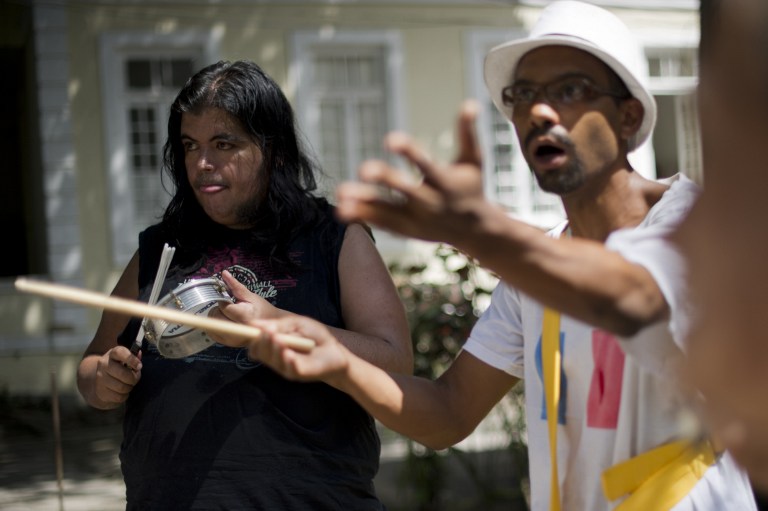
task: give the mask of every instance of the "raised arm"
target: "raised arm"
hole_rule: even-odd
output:
[[[386,141],[389,150],[411,162],[424,176],[420,180],[381,161],[366,161],[360,168],[361,183],[344,183],[337,191],[339,216],[345,221],[362,221],[402,235],[433,241],[447,242],[478,260],[480,264],[498,274],[503,280],[543,303],[576,318],[620,335],[632,335],[644,326],[666,316],[668,306],[657,284],[646,269],[605,248],[602,243],[583,239],[553,239],[534,227],[511,218],[498,206],[487,201],[483,195],[480,149],[474,131],[476,105],[470,102],[463,106],[458,123],[460,153],[452,165],[439,165],[430,160],[405,134],[391,134]],[[381,187],[390,191],[385,195],[380,193]]]
[[[102,317],[94,337],[87,348],[79,365],[77,373],[77,383],[79,391],[89,405],[101,409],[113,409],[121,405],[127,398],[131,390],[139,380],[141,375],[141,362],[139,358],[131,354],[128,348],[118,345],[117,339],[131,318],[114,312],[104,311]],[[130,261],[112,292],[113,296],[134,299],[138,298],[138,252]]]
[[[249,356],[261,360],[287,378],[303,381],[323,381],[347,393],[387,427],[434,449],[442,449],[459,442],[471,433],[492,408],[517,382],[517,378],[483,363],[468,353],[462,352],[448,369],[435,381],[419,377],[387,372],[353,354],[333,336],[329,329],[314,320],[296,316],[257,324],[269,333],[263,340],[252,343],[249,349]],[[318,345],[309,353],[296,352],[279,343],[281,332],[315,339]]]

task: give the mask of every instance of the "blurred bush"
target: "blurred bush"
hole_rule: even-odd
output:
[[[437,452],[405,438],[407,454],[401,475],[403,490],[400,503],[403,509],[424,511],[478,509],[528,510],[528,465],[522,383],[520,383],[495,407],[486,420],[491,426],[494,438],[502,437],[501,448],[488,452],[472,452],[455,447]],[[490,296],[498,281],[496,277],[483,270],[471,260],[451,247],[439,244],[429,262],[413,265],[391,265],[390,270],[404,304],[411,329],[416,375],[434,380],[447,368],[459,352],[476,321],[490,303]],[[388,504],[393,511],[397,511],[397,505]]]

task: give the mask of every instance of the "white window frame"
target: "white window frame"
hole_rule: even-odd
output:
[[[491,128],[492,124],[493,105],[485,84],[483,70],[485,56],[490,48],[509,40],[525,37],[528,32],[523,28],[509,30],[476,30],[468,32],[465,42],[465,60],[467,64],[466,87],[471,97],[476,98],[481,106],[477,122],[477,130],[484,156],[484,191],[489,200],[498,202],[494,185],[495,179],[490,174],[495,168]],[[518,189],[529,191],[522,194],[517,205],[518,211],[510,216],[542,228],[552,228],[566,216],[560,207],[557,211],[535,212],[533,186],[538,186],[528,167],[521,152],[517,151],[514,156],[515,177],[515,185]],[[517,144],[517,135],[512,128],[513,138]]]
[[[313,104],[303,99],[310,86],[308,82],[310,75],[308,71],[313,64],[313,48],[320,45],[379,46],[385,49],[384,57],[386,121],[385,132],[393,130],[405,130],[404,119],[405,104],[403,86],[403,52],[401,38],[399,32],[392,30],[338,30],[319,29],[308,31],[298,31],[293,34],[292,43],[292,54],[288,90],[294,91],[294,105],[300,125],[306,136],[313,154],[319,158],[320,139],[318,117]],[[356,176],[356,169],[338,169],[345,178],[352,179]],[[327,183],[324,192],[330,192],[333,183]],[[329,169],[328,176],[332,174]]]
[[[701,136],[699,127],[697,106],[695,95],[698,85],[698,76],[669,76],[665,77],[649,77],[649,88],[654,96],[675,96],[675,113],[677,140],[678,170],[699,183],[703,183],[701,145]],[[693,27],[686,32],[657,29],[648,29],[637,32],[647,57],[683,49],[696,51],[698,47],[699,35],[697,28]]]
[[[190,30],[169,34],[158,34],[150,32],[108,32],[101,36],[100,61],[105,139],[105,155],[110,203],[110,224],[112,231],[111,247],[113,263],[117,266],[125,266],[137,248],[137,232],[134,226],[135,206],[134,194],[128,158],[130,153],[127,111],[127,95],[124,90],[126,81],[124,63],[131,57],[147,57],[191,55],[196,57],[196,68],[218,61],[220,34],[216,31],[194,31]],[[164,128],[160,133],[161,139],[158,143],[162,147],[166,131],[167,113],[165,119],[158,120]],[[157,186],[161,186],[159,174]]]

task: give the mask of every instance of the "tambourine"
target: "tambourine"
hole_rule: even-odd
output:
[[[187,325],[170,322],[160,319],[144,318],[145,337],[157,347],[159,353],[166,358],[183,358],[198,353],[216,342],[207,337],[206,332]],[[206,316],[221,303],[230,303],[234,300],[229,294],[225,283],[217,278],[193,279],[180,285],[157,302],[158,306],[179,310],[201,316]]]

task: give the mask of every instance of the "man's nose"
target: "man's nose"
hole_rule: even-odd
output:
[[[560,121],[558,112],[553,105],[542,96],[536,98],[530,109],[530,116],[532,124],[537,127],[559,124]]]

